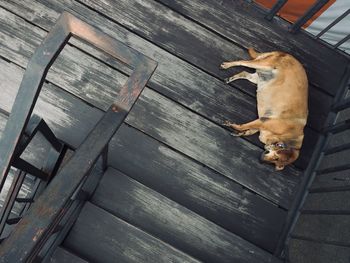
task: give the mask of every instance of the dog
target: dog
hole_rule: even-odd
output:
[[[304,136],[304,128],[307,122],[308,110],[308,81],[306,73],[303,67],[299,61],[289,54],[282,52],[276,51],[264,53],[259,53],[249,47],[248,52],[252,60],[242,60],[222,63],[220,67],[226,69],[237,66],[245,66],[256,70],[255,74],[243,71],[225,80],[227,84],[238,79],[245,79],[257,85],[257,97],[258,119],[244,124],[236,124],[226,120],[223,124],[237,131],[232,135],[239,136],[247,136],[260,132],[259,139],[265,146],[265,150],[261,157],[261,161],[274,164],[276,170],[283,170],[286,166],[296,161],[299,156]]]

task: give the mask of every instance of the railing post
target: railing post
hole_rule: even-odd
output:
[[[265,17],[265,19],[269,20],[270,22],[272,19],[285,4],[286,4],[288,0],[278,0]]]
[[[295,33],[299,31],[302,26],[318,12],[321,8],[327,4],[330,0],[317,0],[310,8],[309,10],[304,13],[304,15],[299,18],[293,25],[290,29],[291,34],[292,33]]]

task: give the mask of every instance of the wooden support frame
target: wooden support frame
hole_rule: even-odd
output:
[[[106,113],[84,141],[78,148],[73,156],[51,182],[46,190],[20,222],[10,237],[3,241],[0,248],[0,262],[33,262],[43,246],[72,202],[71,197],[79,185],[89,173],[97,159],[104,150],[115,132],[122,123],[156,68],[157,63],[137,51],[130,48],[68,13],[64,12],[59,18],[57,23],[37,49],[29,62],[18,92],[13,108],[5,129],[3,138],[0,144],[1,153],[0,170],[0,189],[1,189],[14,156],[18,142],[28,122],[48,70],[72,35],[76,36],[88,42],[117,59],[133,68],[133,72],[122,88],[116,100],[109,108]]]
[[[145,76],[150,76],[155,68],[156,63],[142,54],[130,48],[118,41],[101,32],[66,12],[64,12],[60,17],[57,23],[47,36],[43,42],[36,50],[29,62],[25,72],[14,104],[4,132],[3,138],[0,142],[1,155],[0,164],[0,190],[2,189],[10,164],[13,159],[16,145],[17,145],[30,117],[44,81],[48,70],[72,35],[76,36],[90,43],[126,64],[130,65],[134,70],[131,77],[121,91],[114,105],[115,109],[121,109],[130,110],[132,105],[131,101],[133,96],[139,94],[141,90],[132,91],[132,87]]]

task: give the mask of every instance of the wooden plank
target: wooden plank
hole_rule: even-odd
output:
[[[217,33],[223,37],[229,39],[233,42],[237,43],[246,48],[253,47],[262,52],[277,50],[282,50],[292,54],[298,58],[304,65],[308,72],[309,78],[319,87],[329,93],[334,94],[337,89],[334,85],[338,83],[344,70],[344,68],[348,62],[346,58],[333,50],[320,43],[315,41],[307,35],[303,33],[295,34],[291,34],[283,27],[276,23],[272,23],[264,19],[264,15],[251,5],[243,2],[230,1],[222,2],[199,0],[191,1],[187,0],[178,2],[169,0],[156,0],[171,8],[177,12],[186,16]],[[328,77],[331,70],[333,73],[332,78]],[[236,25],[245,30],[238,30]],[[263,37],[264,41],[260,41]]]
[[[277,258],[233,234],[204,219],[193,212],[172,201],[123,174],[111,168],[109,168],[102,179],[99,186],[92,198],[92,202],[115,215],[121,218],[182,251],[202,261],[217,262],[279,262]]]
[[[262,52],[277,50],[282,50],[292,54],[298,58],[306,67],[310,80],[322,89],[329,93],[335,94],[337,87],[336,85],[340,80],[345,67],[348,62],[345,56],[343,56],[319,42],[314,40],[304,33],[295,34],[291,34],[277,23],[272,23],[264,19],[264,14],[256,10],[251,4],[240,2],[230,1],[226,2],[191,0],[180,1],[162,0],[157,0],[178,12],[186,16],[210,29],[223,37],[231,40],[232,42],[237,43],[246,48],[253,47]]]
[[[139,182],[224,228],[260,247],[272,252],[276,246],[286,216],[286,212],[262,198],[252,193],[225,177],[176,152],[141,132],[129,126],[124,125],[118,131],[111,142],[109,149],[109,165],[121,171]]]
[[[3,22],[6,22],[8,20],[12,20],[10,19],[11,17],[8,13],[9,18],[8,16],[8,19],[5,19],[7,20]],[[218,129],[222,131],[224,130],[218,127],[215,128]],[[231,140],[233,139],[228,136],[227,139],[228,137],[230,141]],[[285,193],[285,191],[283,190],[281,191]],[[215,141],[215,138],[210,139],[213,140],[214,139]],[[83,122],[85,125],[85,120]],[[228,132],[225,133],[228,135]],[[270,189],[267,190],[270,192]],[[251,147],[253,146],[249,146],[247,147]],[[28,30],[27,26],[26,29]],[[288,190],[287,193],[285,194],[288,194]],[[215,127],[214,124],[213,127]],[[172,136],[172,135],[173,134],[169,135]],[[232,171],[228,172],[231,173],[231,172]],[[278,179],[277,179],[278,181],[280,180]],[[79,121],[81,118],[80,116],[80,118]],[[12,19],[14,19],[13,17]],[[66,139],[65,141],[67,141]],[[260,167],[262,167],[261,165]],[[274,180],[273,178],[272,180]],[[29,26],[28,25],[28,27],[29,27]],[[100,68],[100,70],[101,70],[101,69]],[[73,83],[72,82],[72,84],[73,84]],[[243,106],[243,108],[244,108],[244,107]],[[57,118],[56,117],[56,119],[57,119]],[[212,124],[211,123],[211,125],[212,125]],[[170,130],[170,132],[171,132],[171,131]],[[196,132],[197,132],[197,131],[196,130]],[[72,134],[73,134],[73,133],[72,132]],[[255,147],[254,146],[254,148],[255,148]],[[256,161],[256,160],[255,159],[255,161]],[[270,171],[271,171],[271,170],[270,169]],[[277,194],[278,194],[278,193],[277,192]]]
[[[350,130],[345,130],[345,131],[335,134],[331,136],[329,144],[329,148],[334,147],[340,146],[345,144],[348,143],[349,143],[350,134]]]
[[[87,55],[83,52],[67,45],[51,67],[47,76],[47,80],[90,103],[99,108],[106,110],[112,103],[117,96],[117,94],[127,78],[122,74],[116,70],[109,67]],[[0,56],[1,56],[25,68],[29,59],[46,35],[45,31],[34,26],[4,9],[0,8],[0,23],[3,25],[0,29],[0,35],[2,40],[0,44]]]
[[[84,260],[70,252],[65,249],[66,248],[61,247],[57,247],[55,251],[49,261],[51,263],[86,263],[88,262]]]
[[[0,255],[3,262],[7,262],[11,259],[15,262],[31,261],[35,254],[31,253],[35,247],[41,247],[51,232],[53,226],[64,214],[70,206],[72,201],[72,196],[84,178],[91,170],[93,165],[127,115],[127,111],[123,110],[115,111],[112,104],[110,108],[103,116],[94,129],[90,132],[85,140],[77,149],[74,154],[67,163],[57,174],[28,212],[20,221],[15,229],[9,237],[3,241],[0,250]],[[135,97],[131,96],[125,103],[131,107],[138,95],[136,91],[142,89],[153,71],[151,67],[151,72],[145,76],[138,76],[139,82],[133,86],[132,91]],[[135,80],[130,78],[130,82]]]
[[[296,263],[308,263],[312,262],[323,263],[348,263],[350,255],[350,248],[348,247],[339,246],[328,244],[319,243],[310,241],[295,239],[291,239],[289,247],[289,262]]]
[[[328,213],[339,213],[346,212],[350,214],[350,191],[342,191],[338,192],[313,193],[309,194],[303,206],[303,210]]]
[[[150,80],[156,88],[162,90],[165,95],[176,98],[194,110],[206,111],[201,114],[210,116],[217,122],[221,123],[225,116],[237,116],[238,120],[242,121],[248,116],[255,117],[255,101],[251,98],[238,91],[234,93],[220,81],[204,73],[192,66],[130,32],[100,16],[90,10],[74,1],[67,1],[63,3],[60,1],[50,1],[50,8],[31,1],[7,1],[0,4],[17,12],[30,8],[25,14],[40,26],[48,30],[50,29],[64,7],[70,7],[69,11],[78,17],[90,21],[93,19],[95,25],[102,30],[118,40],[125,41],[128,45],[145,54],[156,59],[160,62],[154,77]],[[30,31],[34,31],[33,34],[40,34],[36,31],[41,31],[40,35],[45,35],[45,32],[39,29],[2,9],[1,17],[3,17],[2,23],[8,24],[4,29],[0,29],[7,41],[1,43],[3,51],[1,55],[21,65],[25,65],[29,55],[25,56],[21,49],[10,50],[13,42],[17,42],[17,38],[22,39],[21,45],[27,45],[26,49],[34,50],[36,45],[24,41]],[[68,67],[70,71],[60,71],[56,79],[47,78],[53,82],[64,88],[70,88],[65,86],[69,84],[73,84],[71,80],[67,79],[65,83],[58,82],[68,74],[69,78],[74,80],[76,85],[82,73],[77,70],[71,74],[71,70],[81,67],[78,62],[87,61],[90,67],[85,69],[80,70],[84,72],[97,71],[102,65],[94,67],[90,66],[94,61],[81,53],[76,49],[65,56],[64,52],[61,57],[66,60],[60,68]],[[92,99],[102,100],[110,92],[101,88],[97,94]],[[108,63],[111,63],[104,54],[95,52],[94,55],[104,60]],[[82,94],[69,90],[69,91],[85,100],[89,100]],[[85,45],[76,41],[73,43],[80,48],[87,49]],[[221,103],[232,101],[233,104],[225,103],[228,109],[223,109]],[[55,12],[55,16],[51,18],[49,25],[46,18],[53,16],[51,12]],[[242,109],[236,109],[235,104],[242,104]],[[92,104],[99,107],[99,103],[90,101]],[[22,5],[17,10],[13,5]],[[117,71],[110,75],[120,75]],[[13,30],[13,28],[24,28],[21,30]],[[56,12],[49,8],[60,9]],[[84,90],[83,83],[79,83]],[[45,16],[39,15],[43,13],[47,14]],[[33,17],[35,11],[37,15]],[[90,48],[88,52],[93,52]],[[193,78],[193,76],[198,76],[198,78]],[[34,4],[35,8],[31,8]]]
[[[139,129],[160,141],[196,160],[272,201],[284,207],[288,207],[294,193],[295,187],[298,181],[299,172],[290,167],[281,172],[275,171],[272,165],[260,164],[258,160],[261,153],[260,149],[238,137],[232,137],[228,131],[214,124],[187,110],[173,102],[150,90],[145,90],[137,103],[126,119],[127,123]]]
[[[119,1],[117,6],[111,0],[107,1],[99,2],[88,0],[84,0],[83,3],[110,17],[114,21],[125,26],[131,31],[160,46],[171,53],[215,76],[221,79],[226,78],[229,73],[219,69],[219,65],[224,61],[245,59],[248,57],[247,52],[242,46],[245,41],[243,40],[237,44],[232,43],[225,38],[221,38],[216,34],[187,19],[166,7],[154,1],[146,0]],[[310,92],[310,104],[316,107],[310,107],[310,121],[312,121],[315,127],[320,128],[329,109],[331,97],[323,94],[312,89]],[[340,76],[336,83],[333,82],[329,83],[328,73],[322,76],[321,86],[328,83],[325,89],[329,91],[335,88],[338,83],[346,65],[346,59],[337,54],[335,55],[339,60],[330,55],[329,57],[334,66],[334,76]],[[307,61],[317,61],[324,65],[324,69],[319,68],[319,64],[314,64],[311,68],[317,75],[314,80],[319,79],[320,71],[328,71],[329,64],[328,58],[319,62],[318,54]],[[247,82],[241,82],[234,83],[236,87],[255,96],[255,87]],[[265,36],[260,34],[257,43],[266,42],[261,39],[264,36],[264,40],[270,38],[274,40],[275,33],[272,38],[269,34]],[[284,36],[289,36],[288,40],[295,37],[282,30]],[[326,99],[319,104],[319,97]],[[244,23],[240,23],[240,28],[245,28]],[[320,109],[324,113],[321,115],[317,114]],[[318,44],[317,47],[322,46],[321,50],[326,50],[322,45]],[[289,42],[285,41],[284,44],[296,42],[290,40]],[[304,43],[297,43],[303,47]],[[314,46],[309,41],[308,45]],[[336,52],[330,51],[331,55]],[[267,49],[263,51],[269,51],[272,49]],[[216,26],[221,27],[220,23]],[[238,34],[243,30],[239,30]]]
[[[79,99],[72,96],[66,92],[52,84],[45,83],[41,92],[33,113],[43,117],[58,138],[75,147],[77,147],[96,124],[101,117],[103,113],[99,110],[88,105]],[[0,89],[2,92],[2,96],[0,96],[0,104],[2,109],[10,113],[21,80],[24,72],[23,69],[13,64],[0,59]]]
[[[61,10],[67,9],[79,17],[88,21],[93,21],[96,26],[115,38],[124,41],[133,48],[159,61],[159,65],[149,84],[149,86],[183,105],[213,121],[221,124],[224,119],[230,119],[240,122],[245,122],[256,118],[256,103],[254,99],[245,95],[237,90],[232,92],[231,88],[225,85],[219,80],[209,75],[151,43],[143,39],[101,16],[97,16],[93,11],[74,1],[66,1],[63,4],[60,0],[40,3],[29,1],[12,1],[0,2],[5,7],[25,17],[42,28],[50,29]],[[86,78],[79,82],[79,76],[89,76],[90,72],[97,72],[91,76],[92,80],[99,75],[98,71],[101,67],[92,62],[82,70],[78,62],[91,60],[76,50],[72,51],[66,56],[62,55],[62,70],[52,75],[52,81],[70,92],[100,108],[109,100],[111,88],[107,85],[99,88],[99,92],[93,91],[92,97],[82,91],[91,89],[92,84],[87,87]],[[26,39],[27,32],[33,30],[33,26],[22,21],[15,20],[12,14],[5,13],[3,23],[11,23],[5,33],[9,43],[17,40],[10,40],[14,35],[20,38]],[[307,164],[318,135],[310,129],[306,129],[305,145],[302,150],[302,155],[296,164],[303,169]],[[115,67],[120,68],[120,65],[114,65],[108,57],[74,40],[73,44]],[[13,49],[5,47],[4,57],[7,53],[15,52],[12,56],[7,55],[9,59],[15,59],[17,64],[27,60],[14,57],[22,53],[22,49]],[[310,110],[314,109],[317,116],[317,123],[321,123],[319,117],[326,115],[318,110],[325,108],[317,102]],[[256,144],[261,146],[256,136],[246,138]],[[322,96],[318,95],[309,102],[318,101],[325,102]],[[113,81],[123,78],[117,71]],[[19,28],[26,29],[14,31],[10,28]],[[69,72],[63,71],[66,67],[70,68]],[[22,41],[22,45],[26,45],[26,41]],[[35,47],[28,47],[25,49],[32,49]],[[75,61],[74,56],[79,56]],[[40,30],[36,27],[35,31]]]
[[[4,130],[7,120],[7,116],[4,114],[0,113],[0,139],[2,138],[2,134]]]
[[[64,242],[64,246],[73,252],[82,256],[89,261],[98,263],[131,262],[198,262],[198,261],[150,235],[94,205],[87,201],[75,224]]]
[[[325,155],[323,158],[321,163],[319,167],[319,170],[326,169],[332,167],[344,165],[350,163],[350,149],[348,150],[347,150],[339,152],[333,154]],[[348,138],[349,143],[350,142],[350,138]]]
[[[336,242],[346,244],[350,247],[350,240],[349,238],[350,234],[350,230],[349,225],[350,215],[321,215],[317,214],[313,215],[309,214],[302,214],[299,218],[297,223],[293,231],[293,236],[296,236],[306,238],[312,238],[310,239],[326,242]]]
[[[37,166],[37,167],[41,167],[44,163],[45,157],[47,154],[47,149],[48,151],[47,145],[43,142],[43,138],[38,134],[28,146],[28,149],[20,156],[25,160]],[[25,179],[19,194],[20,197],[27,197],[30,195],[33,186],[35,182],[33,177],[27,176]],[[8,177],[0,194],[0,207],[2,207],[5,199],[13,179],[13,174],[14,176],[13,170],[10,170]],[[1,141],[2,133],[7,121],[7,116],[0,113],[0,139]],[[18,216],[23,206],[24,205],[16,202],[14,205],[12,212],[14,217]]]
[[[339,172],[326,174],[316,176],[314,181],[310,189],[313,191],[322,191],[322,189],[327,189],[331,188],[336,189],[340,189],[346,187],[350,188],[350,175],[348,170],[347,170]]]

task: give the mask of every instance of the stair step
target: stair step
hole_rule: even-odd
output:
[[[87,263],[87,262],[76,255],[66,250],[65,248],[61,247],[57,247],[55,251],[51,257],[49,262],[52,263]]]
[[[245,262],[249,263],[260,262],[281,262],[269,253],[261,249],[230,232],[209,221],[190,210],[176,203],[116,170],[112,168],[108,168],[93,197],[91,202],[104,209],[116,216],[143,230],[184,252],[200,260],[208,262]]]
[[[285,221],[287,212],[258,195],[251,192],[232,180],[212,170],[169,148],[145,134],[129,126],[122,126],[118,131],[110,146],[108,160],[110,165],[141,183],[189,209],[246,240],[270,252],[274,251]]]
[[[177,262],[181,263],[186,262],[199,262],[185,254],[156,238],[131,225],[115,216],[89,202],[87,202],[84,206],[76,222],[64,242],[64,247],[69,248],[72,252],[82,256],[90,262],[101,263],[130,262]]]
[[[350,256],[350,249],[348,246],[344,246],[337,244],[330,244],[324,243],[317,241],[316,242],[312,241],[296,239],[292,238],[289,243],[288,256],[288,262],[295,263],[348,263]]]

